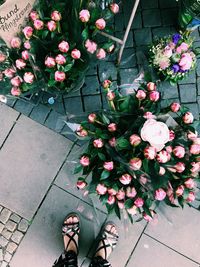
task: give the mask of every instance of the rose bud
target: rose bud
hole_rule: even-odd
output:
[[[178,197],[182,196],[184,192],[184,186],[182,185],[180,185],[176,190],[175,192],[177,196]]]
[[[144,200],[141,198],[137,198],[134,202],[135,206],[139,208],[143,206],[144,204]]]
[[[183,158],[185,155],[185,148],[181,146],[176,146],[173,150],[174,155],[178,158]]]
[[[112,83],[112,81],[111,81],[107,79],[107,80],[104,81],[102,85],[104,89],[108,89]]]
[[[18,61],[17,59],[15,63],[17,68],[21,70],[21,69],[25,68],[26,64],[26,62],[22,59],[18,59]]]
[[[96,25],[97,29],[102,30],[106,27],[106,21],[102,18],[98,19],[95,23],[95,27]]]
[[[173,102],[170,106],[172,112],[178,112],[180,109],[180,104],[175,102]]]
[[[187,137],[188,139],[193,141],[193,140],[197,138],[198,134],[197,132],[193,133],[194,132],[189,131],[187,135]]]
[[[111,45],[108,49],[107,47],[107,52],[110,53],[112,53],[114,51],[115,47],[114,43],[113,45]]]
[[[150,159],[148,160],[152,160],[156,158],[157,152],[155,147],[149,146],[144,149],[144,154],[145,158]]]
[[[114,167],[113,161],[109,161],[111,162],[104,162],[103,167],[104,169],[108,171],[112,171]]]
[[[76,134],[81,137],[85,137],[89,134],[88,133],[85,129],[84,130],[82,126],[79,126],[77,130],[76,129]]]
[[[117,14],[119,11],[119,5],[115,3],[111,3],[113,4],[110,4],[110,10],[115,14]]]
[[[111,91],[110,90],[107,94],[107,98],[109,101],[113,101],[115,97],[115,93]]]
[[[29,15],[32,20],[33,21],[39,18],[39,14],[35,11],[31,11],[30,15]]]
[[[155,193],[155,199],[160,201],[164,200],[166,196],[166,192],[161,188],[160,188],[156,190]]]
[[[15,77],[11,79],[11,84],[15,87],[19,87],[21,85],[22,81],[21,77],[17,76],[15,76]]]
[[[165,149],[168,153],[172,153],[173,149],[172,150],[172,146],[166,146]]]
[[[137,208],[134,204],[131,208],[127,209],[127,212],[131,215],[136,215],[137,213]]]
[[[62,65],[66,63],[66,59],[65,58],[62,54],[58,54],[55,59],[56,63],[60,65]]]
[[[145,112],[143,116],[145,119],[155,119],[156,118],[155,114],[154,116],[152,112]]]
[[[175,136],[175,132],[172,130],[170,130],[169,133],[169,141],[170,141],[174,140]]]
[[[55,80],[58,82],[63,82],[66,78],[66,74],[64,72],[60,71],[56,71],[55,74]]]
[[[193,173],[198,173],[200,170],[200,163],[198,162],[192,162],[191,164],[192,168],[189,170]]]
[[[107,191],[107,187],[103,184],[98,184],[96,188],[97,194],[101,195],[105,195]]]
[[[97,49],[97,44],[94,42],[88,39],[87,41],[86,39],[85,46],[86,48],[89,53],[94,54]]]
[[[28,60],[29,58],[29,53],[26,49],[25,51],[22,51],[21,55],[22,53],[22,57],[24,60]]]
[[[88,184],[84,181],[80,181],[82,180],[78,181],[77,182],[77,188],[80,189],[84,189],[87,185]]]
[[[124,202],[120,201],[119,200],[117,204],[118,204],[119,209],[124,209],[125,205]]]
[[[102,139],[100,137],[99,139],[95,139],[93,142],[93,146],[96,148],[102,148],[104,144]]]
[[[194,118],[192,113],[190,112],[186,112],[182,118],[184,123],[186,124],[190,124],[193,123]]]
[[[0,53],[0,63],[4,62],[6,59],[6,55],[2,53]]]
[[[114,123],[110,123],[108,126],[108,131],[111,132],[115,132],[117,129],[117,125]]]
[[[135,170],[135,171],[140,169],[142,165],[142,160],[139,158],[134,158],[129,161],[130,169]]]
[[[48,30],[52,32],[56,30],[57,26],[55,21],[51,20],[53,21],[49,21],[47,24],[47,26]]]
[[[80,59],[81,55],[81,52],[77,49],[73,49],[71,53],[72,58],[76,59]]]
[[[184,183],[186,188],[193,189],[195,186],[196,185],[193,179],[192,178],[188,178]]]
[[[107,202],[109,205],[113,205],[115,202],[115,197],[111,195],[109,195]]]
[[[196,144],[194,144],[190,146],[190,153],[194,155],[199,155],[200,153],[200,145]]]
[[[29,41],[25,41],[27,42],[24,42],[24,48],[28,50],[31,49],[31,45]]]
[[[143,217],[147,222],[151,222],[153,219],[155,213],[151,210],[150,209],[151,216],[146,214],[147,213],[143,212]]]
[[[106,57],[106,53],[104,49],[103,48],[99,48],[101,49],[98,49],[96,55],[97,59],[104,59]]]
[[[147,90],[150,91],[155,91],[156,89],[156,84],[152,82],[148,82],[150,83],[147,83]]]
[[[15,96],[19,96],[21,94],[21,90],[17,87],[12,87],[11,92],[12,95]]]
[[[67,41],[62,41],[58,46],[58,48],[61,52],[66,53],[67,53],[69,49],[69,45]]]
[[[55,21],[60,21],[62,18],[61,13],[58,11],[56,10],[52,12],[51,15],[51,19]]]
[[[116,138],[114,137],[112,138],[108,141],[110,146],[113,147],[117,146],[116,145]]]
[[[156,158],[159,163],[164,163],[168,162],[171,158],[171,156],[167,151],[163,150],[159,152]]]
[[[130,187],[130,186],[126,188],[126,196],[129,198],[134,198],[137,194],[136,189],[134,187]]]
[[[136,94],[136,98],[139,98],[137,99],[142,100],[146,98],[146,94],[145,91],[141,90],[138,90]]]
[[[7,69],[3,72],[6,77],[8,78],[12,78],[16,72],[14,69],[10,68]]]
[[[117,191],[112,188],[108,188],[108,190],[107,190],[109,195],[113,195],[113,196],[117,194]]]
[[[194,192],[189,192],[188,196],[186,200],[188,202],[193,202],[195,200],[195,196]]]
[[[56,63],[54,58],[52,57],[46,57],[45,61],[45,65],[49,68],[51,68],[55,67]]]
[[[136,147],[137,146],[141,143],[141,139],[138,135],[134,134],[130,136],[129,140],[132,146]]]
[[[80,160],[80,164],[85,167],[88,166],[89,166],[90,162],[90,161],[89,157],[85,156],[82,156]]]
[[[116,195],[116,198],[119,200],[123,200],[125,197],[125,192],[123,190],[119,190]]]
[[[139,179],[139,182],[144,185],[146,184],[148,180],[147,181],[147,177],[143,174],[142,174]]]
[[[151,93],[150,91],[149,98],[152,102],[157,102],[158,101],[160,97],[160,93],[157,91],[152,91]]]
[[[97,117],[95,113],[91,113],[90,115],[89,113],[88,120],[90,123],[94,123],[96,119],[96,117]]]
[[[27,38],[25,39],[30,39],[30,38],[33,34],[33,28],[29,26],[25,27],[22,31],[23,32],[25,37]]]
[[[200,138],[196,138],[194,139],[193,140],[193,144],[200,145]]]
[[[132,179],[131,175],[127,174],[123,174],[119,179],[119,180],[123,185],[127,185],[130,184],[130,183]]]
[[[23,77],[24,81],[29,84],[32,84],[34,80],[34,75],[30,72],[26,72]]]
[[[44,25],[43,21],[42,21],[38,19],[36,20],[34,20],[34,28],[37,30],[42,30],[44,26]]]
[[[177,172],[180,173],[184,172],[185,168],[185,164],[181,162],[179,162],[174,166]]]
[[[10,43],[11,47],[14,48],[20,48],[21,44],[21,39],[17,37],[16,37],[12,38],[12,39]]]
[[[160,167],[159,171],[159,175],[162,176],[164,175],[166,171],[164,167]]]
[[[88,22],[90,18],[90,12],[87,10],[81,10],[79,14],[79,19],[83,22]]]

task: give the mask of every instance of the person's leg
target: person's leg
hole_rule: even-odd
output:
[[[91,262],[90,267],[109,267],[112,265],[108,262],[108,258],[115,247],[117,243],[119,237],[118,234],[116,227],[113,223],[107,223],[102,230],[99,236],[99,241],[98,245],[97,250],[96,250]]]
[[[78,244],[79,238],[80,228],[78,215],[74,214],[70,214],[72,215],[68,215],[64,222],[62,229],[63,238],[64,244],[64,251],[56,262],[54,263],[53,267],[77,267]]]

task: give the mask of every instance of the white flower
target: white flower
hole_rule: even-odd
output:
[[[145,141],[149,142],[151,146],[155,147],[157,151],[161,151],[164,147],[166,142],[167,143],[169,140],[169,130],[166,124],[162,122],[159,122],[153,119],[148,119],[144,124],[141,130],[141,137],[143,141]]]

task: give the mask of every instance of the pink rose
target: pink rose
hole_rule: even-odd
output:
[[[77,188],[80,189],[84,189],[87,185],[88,184],[84,181],[77,181]]]
[[[86,39],[85,46],[86,48],[89,53],[94,54],[97,49],[97,44],[94,42],[88,39],[87,41]]]
[[[127,211],[131,216],[132,214],[132,216],[137,214],[137,208],[134,204],[131,208],[127,209]]]
[[[119,179],[119,180],[123,185],[127,185],[130,184],[131,180],[132,180],[132,176],[128,174],[123,174]]]
[[[157,102],[158,101],[160,97],[160,93],[157,91],[151,91],[149,95],[149,99],[153,102]]]
[[[113,196],[117,194],[117,191],[112,188],[108,188],[108,190],[107,190],[109,195],[113,195]]]
[[[82,156],[80,160],[80,164],[85,167],[88,166],[89,166],[90,162],[90,161],[89,157],[85,156]]]
[[[170,130],[169,133],[169,141],[170,141],[174,140],[175,136],[175,132],[172,130]]]
[[[164,200],[166,196],[166,192],[161,188],[160,188],[156,190],[155,193],[155,199],[160,201]]]
[[[55,67],[56,63],[54,58],[52,57],[46,57],[45,61],[45,65],[49,68],[51,68]]]
[[[120,201],[119,200],[117,204],[118,204],[119,209],[124,209],[125,205],[124,202]]]
[[[15,63],[17,68],[21,70],[21,69],[25,68],[26,64],[26,62],[22,59],[18,59],[18,61],[17,59]]]
[[[180,185],[176,190],[175,192],[178,197],[182,196],[184,192],[184,186],[182,185]]]
[[[71,53],[72,58],[76,59],[80,59],[81,55],[81,52],[77,49],[73,49]]]
[[[139,158],[133,158],[129,161],[130,169],[135,170],[135,171],[140,169],[142,166],[142,160]]]
[[[37,12],[35,11],[31,11],[30,15],[29,15],[32,20],[33,21],[39,18],[39,16]]]
[[[55,74],[55,80],[58,82],[63,82],[66,78],[66,74],[64,72],[60,71],[56,71]]]
[[[193,123],[194,118],[192,113],[190,112],[186,112],[182,118],[184,123],[186,124],[190,124]]]
[[[141,139],[138,135],[134,134],[132,135],[131,135],[129,139],[132,146],[136,147],[137,146],[141,143]]]
[[[152,221],[155,214],[152,210],[150,210],[151,216],[146,214],[144,211],[143,216],[143,217],[147,222],[151,222]]]
[[[105,195],[107,191],[107,187],[103,184],[98,184],[96,188],[97,194],[101,195]]]
[[[31,49],[31,46],[29,41],[25,41],[27,42],[24,42],[24,48],[28,50]]]
[[[159,175],[162,176],[166,173],[166,171],[164,167],[160,167],[159,171]]]
[[[186,200],[188,202],[193,202],[195,200],[195,196],[194,192],[189,192],[188,196]]]
[[[99,139],[95,139],[93,142],[93,146],[96,148],[102,148],[104,144],[102,139],[100,137]]]
[[[177,172],[180,173],[184,172],[185,168],[185,164],[181,162],[179,162],[174,166]]]
[[[172,112],[178,112],[179,111],[181,106],[180,105],[179,103],[175,102],[173,102],[170,107]]]
[[[7,69],[3,72],[6,77],[8,78],[12,78],[16,72],[14,69],[10,68]]]
[[[144,204],[144,200],[141,198],[137,198],[134,202],[135,206],[139,208],[143,206]]]
[[[107,98],[109,101],[113,101],[115,97],[115,93],[111,91],[110,90],[107,94]]]
[[[108,131],[111,132],[115,132],[117,129],[117,125],[114,123],[110,123],[108,126]]]
[[[163,54],[165,56],[168,58],[170,58],[172,55],[172,50],[170,46],[166,46],[164,49]]]
[[[64,53],[67,53],[69,49],[69,45],[67,41],[62,41],[58,46],[59,50]]]
[[[114,137],[112,138],[108,141],[110,146],[113,147],[117,146],[116,145],[116,138]]]
[[[12,39],[10,43],[11,47],[14,48],[20,48],[21,44],[21,39],[17,37],[16,37],[12,38]]]
[[[111,195],[109,195],[107,202],[109,205],[113,205],[115,202],[115,197]]]
[[[193,179],[192,178],[188,178],[184,183],[186,187],[186,188],[193,189],[195,186],[196,185]]]
[[[157,152],[155,147],[149,146],[144,149],[144,154],[145,158],[150,159],[148,160],[152,160],[156,158]]]
[[[200,170],[200,162],[192,162],[191,164],[192,168],[190,169],[192,173],[198,173]]]
[[[0,53],[0,63],[4,62],[6,59],[6,55],[2,53]]]
[[[111,81],[107,79],[106,81],[105,79],[102,85],[104,89],[108,89],[112,83],[112,81]]]
[[[185,148],[181,146],[176,146],[173,150],[174,155],[178,158],[183,158],[185,155]]]
[[[98,19],[95,23],[95,24],[97,28],[97,29],[102,30],[106,27],[106,21],[102,18]]]
[[[33,28],[29,26],[26,26],[23,30],[24,36],[25,34],[26,39],[29,39],[33,34]]]
[[[190,146],[190,153],[194,155],[199,155],[200,153],[200,145],[196,144],[194,144]]]
[[[136,98],[139,98],[137,99],[142,100],[146,98],[146,94],[145,91],[141,90],[138,90],[136,94]]]
[[[187,137],[188,139],[193,141],[193,140],[197,138],[198,134],[197,132],[193,133],[194,132],[189,131],[187,135]]]
[[[97,50],[96,57],[99,59],[104,59],[106,57],[106,53],[104,49],[102,48],[101,48]]]
[[[76,131],[76,134],[81,137],[85,137],[88,136],[88,132],[81,126],[79,126]]]
[[[22,53],[22,57],[24,60],[28,60],[29,58],[29,53],[26,49],[25,51],[22,51],[21,55]]]
[[[183,71],[186,71],[190,69],[192,65],[193,60],[190,54],[189,53],[186,53],[182,54],[182,56],[179,62],[179,65]]]
[[[66,59],[62,54],[58,54],[55,59],[55,60],[57,64],[62,65],[66,63]]]
[[[147,90],[150,91],[155,91],[157,87],[155,83],[151,82],[147,83]]]
[[[137,194],[136,189],[134,187],[130,187],[130,186],[126,188],[126,196],[129,198],[134,198]]]
[[[152,112],[145,112],[143,117],[146,119],[155,119],[156,118],[155,114],[154,116]]]
[[[19,96],[21,94],[21,90],[17,87],[12,87],[11,92],[12,95],[15,96]]]
[[[52,32],[56,30],[57,26],[55,21],[51,20],[53,21],[49,21],[47,24],[47,26],[48,30]]]
[[[104,169],[108,171],[112,171],[114,167],[113,161],[108,161],[110,162],[104,162],[103,167]]]
[[[83,22],[88,22],[90,18],[90,12],[87,10],[81,10],[79,14],[79,19]]]
[[[23,77],[24,81],[29,84],[32,84],[34,80],[34,75],[30,72],[25,72],[24,76]]]
[[[160,151],[156,158],[159,163],[164,163],[168,162],[171,158],[171,156],[167,151],[163,150],[161,151]]]
[[[116,198],[119,200],[123,200],[125,197],[125,192],[123,190],[119,190],[116,195]]]
[[[51,19],[55,21],[60,21],[62,18],[61,13],[58,11],[56,10],[52,12],[51,15]]]
[[[34,28],[37,30],[42,30],[44,26],[44,25],[43,21],[42,21],[38,19],[34,20]]]
[[[115,3],[111,3],[113,4],[110,4],[110,10],[115,14],[117,14],[119,11],[119,5]]]
[[[15,77],[11,79],[11,84],[15,87],[19,87],[21,85],[22,81],[21,77],[17,76],[15,76]]]
[[[183,42],[181,45],[176,48],[176,52],[179,54],[180,54],[185,51],[187,51],[189,47],[187,43]]]
[[[91,113],[90,115],[89,113],[88,120],[90,123],[94,123],[96,119],[96,117],[97,117],[95,113]]]

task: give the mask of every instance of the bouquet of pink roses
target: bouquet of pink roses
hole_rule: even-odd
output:
[[[161,110],[159,101],[160,95],[156,88],[156,84],[150,82],[141,86],[135,94],[123,96],[118,90],[112,89],[112,85],[111,81],[107,80],[102,84],[107,93],[107,98],[110,105],[110,110],[105,110],[95,113],[90,114],[87,121],[82,122],[81,126],[76,130],[77,135],[90,140],[86,150],[80,157],[80,164],[75,168],[75,173],[82,172],[82,176],[78,178],[77,185],[78,189],[87,189],[89,193],[98,195],[101,202],[106,206],[109,213],[115,212],[120,218],[120,210],[125,210],[132,222],[135,215],[139,215],[149,222],[153,218],[155,213],[154,208],[156,203],[163,201],[170,205],[175,207],[179,206],[183,207],[184,203],[190,203],[195,200],[195,195],[197,190],[196,181],[199,180],[200,162],[200,141],[195,130],[198,125],[192,114],[178,103],[172,103],[168,108]],[[169,114],[170,110],[175,116],[173,119]],[[91,173],[92,179],[88,178]]]

